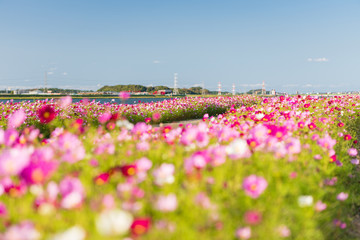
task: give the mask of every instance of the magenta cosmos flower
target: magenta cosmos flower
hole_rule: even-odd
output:
[[[56,114],[54,108],[49,105],[43,105],[38,111],[38,116],[40,120],[41,123],[48,123],[52,121],[56,116]]]
[[[260,177],[255,175],[251,175],[247,177],[246,177],[243,182],[243,188],[246,194],[251,197],[254,198],[258,198],[263,192],[267,187],[268,184],[266,180],[262,177]]]

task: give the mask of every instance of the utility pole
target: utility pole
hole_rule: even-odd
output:
[[[218,95],[221,95],[221,82],[219,82],[218,85]]]
[[[235,84],[233,84],[232,87],[232,93],[234,97],[235,94]]]

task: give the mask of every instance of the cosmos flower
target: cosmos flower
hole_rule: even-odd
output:
[[[60,193],[62,197],[61,202],[61,206],[66,209],[70,209],[78,207],[81,205],[84,199],[85,195],[85,191],[83,186],[81,182],[78,178],[67,176],[60,183],[59,187]]]
[[[23,109],[19,109],[21,110],[18,110],[12,114],[11,115],[8,120],[8,126],[11,128],[16,128],[18,127],[25,121],[26,117],[25,111]]]
[[[53,107],[49,105],[44,105],[39,109],[37,113],[41,123],[49,123],[55,119],[56,115],[56,113]]]
[[[37,240],[41,238],[41,234],[36,230],[33,223],[28,221],[24,221],[18,224],[12,225],[6,229],[5,233],[1,236],[0,235],[1,239],[8,240]]]
[[[84,240],[86,237],[86,232],[82,227],[78,226],[74,226],[62,232],[58,233],[51,237],[50,238],[49,240]]]
[[[177,198],[175,194],[170,194],[166,195],[162,195],[158,196],[157,200],[154,205],[156,210],[163,212],[171,212],[176,210],[178,205]]]
[[[130,93],[128,92],[123,91],[119,93],[119,98],[123,100],[124,101],[130,98]]]
[[[327,205],[321,201],[320,200],[316,202],[315,206],[315,210],[318,212],[320,212],[326,209],[327,207]]]
[[[130,228],[133,235],[137,236],[142,235],[146,233],[150,227],[151,223],[150,218],[135,218]]]
[[[251,211],[247,211],[244,216],[244,219],[247,224],[254,225],[259,224],[262,220],[262,216],[260,212],[253,210]]]
[[[235,234],[238,239],[242,239],[242,240],[244,239],[245,240],[250,238],[251,236],[251,228],[249,227],[241,227],[243,228],[239,228],[236,230],[236,234]]]
[[[133,222],[133,216],[128,212],[118,209],[110,209],[106,210],[105,210],[97,217],[96,222],[96,227],[99,233],[104,236],[120,236],[125,234],[129,231],[131,226]]]
[[[234,159],[247,158],[251,156],[251,152],[246,141],[242,139],[237,139],[232,142],[226,147],[226,152],[230,158]]]
[[[12,148],[10,149],[6,149],[1,152],[0,157],[0,176],[13,176],[17,175],[28,165],[30,161],[30,157],[33,150],[34,149],[26,148]]]
[[[351,149],[348,149],[348,153],[351,157],[355,157],[358,153],[357,149],[353,148],[349,148]]]
[[[301,195],[303,196],[299,196],[298,199],[298,204],[300,207],[304,207],[311,206],[313,203],[313,197],[309,195]]]
[[[262,177],[254,175],[250,175],[243,180],[243,188],[246,194],[247,195],[253,198],[258,198],[264,191],[267,188],[268,184],[266,180]]]
[[[341,201],[345,201],[348,197],[348,194],[343,192],[339,193],[337,196],[337,200]]]
[[[172,164],[162,163],[159,168],[158,168],[153,171],[154,178],[154,183],[159,186],[163,186],[165,184],[169,184],[173,183],[175,179],[174,176],[175,166]]]

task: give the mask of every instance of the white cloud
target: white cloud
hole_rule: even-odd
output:
[[[53,75],[55,73],[50,71],[46,73],[49,75]]]
[[[155,64],[159,64],[161,62],[158,60],[154,60],[153,63]]]
[[[307,61],[310,62],[327,62],[330,60],[328,58],[324,57],[320,58],[308,58]]]
[[[63,73],[61,74],[65,76],[69,74],[67,72],[63,72]]]

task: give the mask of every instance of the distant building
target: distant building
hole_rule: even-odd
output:
[[[276,95],[276,93],[275,89],[272,89],[271,91],[271,95]]]
[[[131,94],[138,95],[149,95],[149,93],[147,92],[136,92]]]
[[[42,94],[43,92],[39,90],[29,90],[27,94],[34,94],[32,95]]]
[[[172,90],[159,90],[158,89],[157,94],[161,95],[170,94],[172,93]]]

